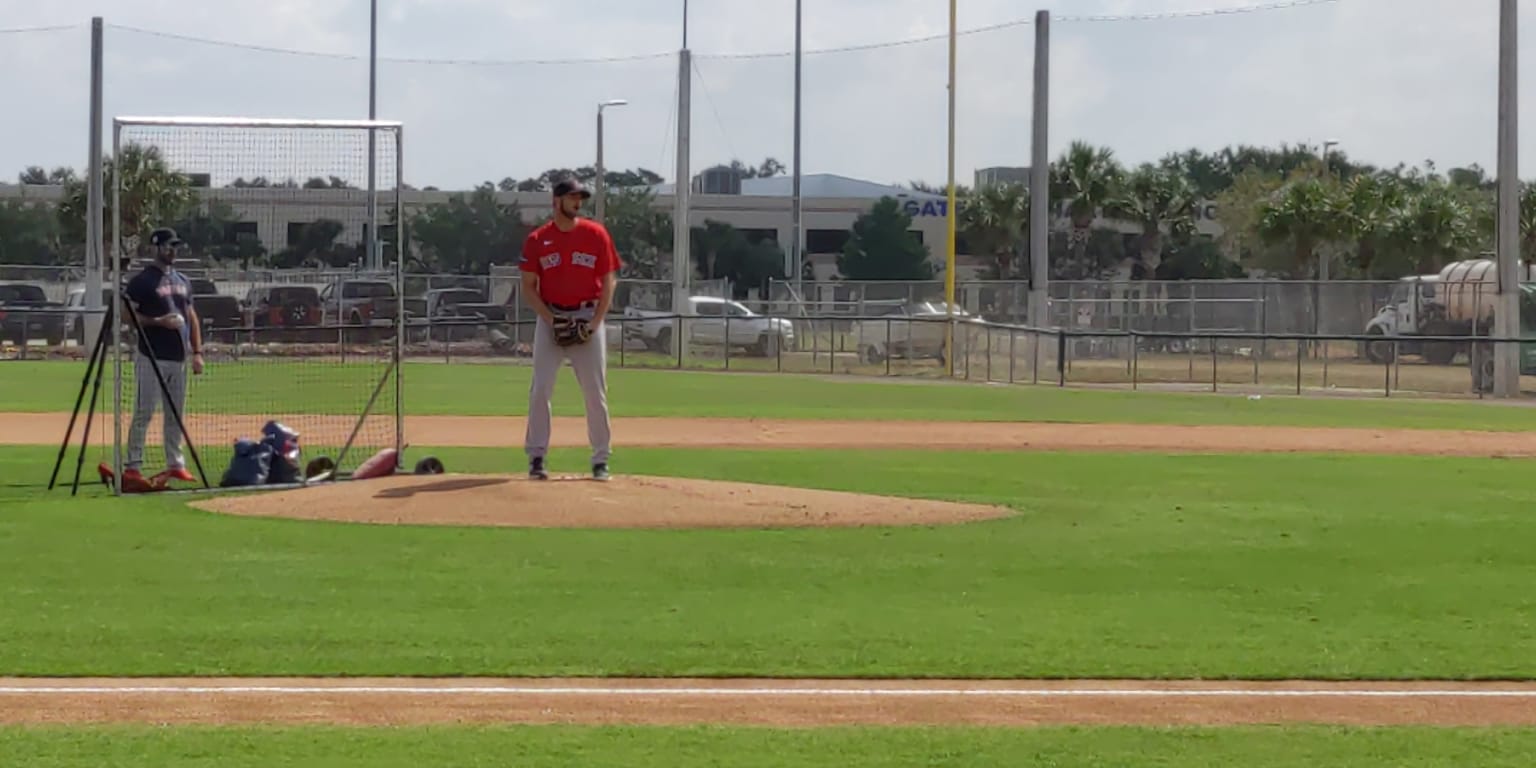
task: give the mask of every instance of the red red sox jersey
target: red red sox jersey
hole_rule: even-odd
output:
[[[583,218],[577,220],[574,228],[567,232],[562,230],[551,220],[531,232],[524,242],[520,270],[540,275],[539,294],[543,302],[570,306],[600,299],[604,275],[619,270],[622,265],[607,229],[595,221]]]

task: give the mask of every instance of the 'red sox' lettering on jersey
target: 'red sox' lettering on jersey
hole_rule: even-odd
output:
[[[544,302],[565,305],[575,305],[588,301],[595,301],[601,294],[603,277],[621,268],[622,264],[606,229],[588,219],[578,219],[571,231],[563,231],[550,221],[529,234],[524,243],[520,269],[540,274],[539,293]]]

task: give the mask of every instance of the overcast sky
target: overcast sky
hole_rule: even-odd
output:
[[[1257,13],[1146,21],[1060,21],[1052,25],[1050,153],[1054,157],[1073,138],[1109,145],[1129,164],[1185,148],[1336,140],[1352,158],[1381,164],[1496,165],[1497,0],[1338,0],[1330,3]],[[677,50],[681,42],[681,0],[381,0],[378,116],[405,122],[406,181],[450,189],[594,162],[596,102],[625,97],[631,105],[607,112],[608,167],[646,167],[674,177]],[[63,31],[0,34],[0,92],[9,113],[0,124],[0,174],[9,181],[27,164],[83,166],[88,147],[89,17],[102,14],[107,24],[106,114],[196,114],[331,118],[367,117],[368,1],[355,0],[0,0],[0,29],[71,24]],[[943,182],[946,174],[946,41],[837,53],[815,51],[945,33],[948,7],[942,0],[805,0],[803,169],[886,182]],[[692,171],[737,157],[752,164],[769,155],[789,164],[793,145],[793,0],[693,0],[688,30],[697,65],[693,83]],[[1021,25],[960,37],[956,179],[969,185],[976,167],[1029,163],[1033,27]],[[1256,0],[960,0],[960,28],[968,30],[1032,16],[1036,6],[1075,15],[1173,12],[1254,5]],[[1521,108],[1522,174],[1536,178],[1536,101]],[[157,36],[123,27],[237,43],[353,56],[345,59],[271,53]],[[471,63],[634,57],[609,63]],[[245,174],[238,147],[218,170]],[[343,152],[332,170],[351,170],[361,159]],[[397,58],[459,60],[464,63],[402,63]],[[1528,12],[1520,32],[1528,40],[1536,22]],[[1526,52],[1521,81],[1533,82]]]

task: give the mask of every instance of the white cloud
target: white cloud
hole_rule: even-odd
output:
[[[1496,22],[1494,4],[1449,0],[1340,0],[1293,10],[1160,21],[1058,23],[1053,25],[1051,154],[1077,137],[1113,146],[1125,162],[1140,162],[1181,148],[1339,139],[1350,156],[1377,163],[1495,164]],[[380,63],[380,116],[406,120],[407,177],[412,183],[457,186],[592,162],[594,105],[603,98],[626,97],[631,105],[610,113],[607,151],[610,166],[647,166],[671,177],[676,60],[669,56],[620,63],[486,66]],[[367,55],[367,0],[274,0],[263,3],[212,3],[189,0],[0,0],[5,27],[76,23],[73,31],[0,37],[0,66],[10,73],[0,95],[27,117],[0,122],[0,173],[10,176],[30,164],[83,166],[86,145],[87,21],[96,13],[112,24],[258,45]],[[807,57],[804,72],[804,168],[886,181],[942,181],[945,175],[947,49],[943,41]],[[109,28],[106,112],[364,117],[367,105],[367,61],[290,56],[192,43]],[[579,5],[467,0],[381,0],[380,49],[382,57],[518,60],[625,56],[673,51],[680,43],[680,0],[590,0]],[[790,51],[794,0],[694,0],[689,43],[699,56],[693,103],[693,168],[772,155],[788,163],[792,148],[792,58],[726,59],[713,53]],[[968,182],[975,167],[1029,162],[1033,29],[1019,26],[960,38],[957,137],[958,180]],[[810,50],[945,33],[947,4],[930,0],[817,0],[805,3],[805,45]],[[1045,4],[1058,14],[1148,13],[1250,5],[1252,0],[1059,0]],[[1013,0],[963,0],[959,24],[969,29],[1033,14]],[[1521,167],[1536,177],[1536,150],[1527,150]],[[1522,109],[1524,136],[1536,136],[1529,109]]]

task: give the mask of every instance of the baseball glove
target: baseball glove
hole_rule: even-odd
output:
[[[568,346],[585,343],[590,337],[590,327],[585,319],[561,316],[555,318],[553,325],[554,339],[559,346]]]

